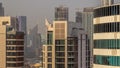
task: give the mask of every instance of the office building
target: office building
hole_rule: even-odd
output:
[[[2,3],[0,3],[0,16],[4,16],[4,6],[3,8]]]
[[[18,27],[19,31],[24,32],[24,47],[25,45],[24,50],[24,56],[26,60],[27,54],[27,50],[26,52],[27,48],[27,17],[25,16],[17,16],[16,19],[17,17],[19,28]]]
[[[89,41],[88,40],[88,36],[84,29],[83,28],[79,28],[78,39],[78,68],[90,68],[90,53],[91,55],[90,51],[91,53],[90,48],[90,44],[88,43]]]
[[[60,7],[56,7],[55,10],[55,20],[58,21],[66,21],[67,20],[68,22],[69,17],[68,12],[69,14],[68,10],[69,11],[67,7],[61,6]]]
[[[78,68],[78,57],[79,59],[78,54],[78,47],[82,44],[78,45],[78,39],[81,38],[77,36],[81,36],[79,32],[80,24],[80,23],[71,22],[65,21],[53,21],[53,24],[49,24],[49,23],[46,19],[47,32],[46,37],[47,35],[47,42],[44,46],[43,44],[43,68]],[[82,46],[84,46],[83,44]],[[80,60],[79,62],[81,62]]]
[[[94,11],[94,23],[93,21],[94,29],[93,39],[94,41],[94,47],[93,51],[94,57],[94,63],[93,68],[119,68],[120,64],[120,32],[119,34],[120,30],[120,12],[119,7],[120,9],[120,4],[112,4],[108,6],[103,6],[95,8]]]
[[[78,38],[79,38],[78,43],[79,43],[78,46],[79,44],[78,49],[78,61],[79,65],[78,63],[78,68],[91,68],[92,66],[92,61],[93,63],[92,56],[93,58],[92,52],[92,48],[93,44],[92,41],[93,43],[92,36],[93,38],[92,34],[93,30],[92,32],[93,26],[92,28],[93,18],[93,8],[91,7],[87,7],[89,8],[84,8],[84,10],[82,11],[77,11],[76,14],[76,22],[79,23],[80,23],[81,27],[80,26],[78,33],[79,31],[78,35],[79,33]]]
[[[0,68],[23,68],[24,64],[24,33],[22,32],[20,32],[14,29],[16,28],[15,23],[18,23],[14,21],[14,17],[13,19],[10,17],[0,17],[0,42],[1,40],[0,45],[0,49],[1,47],[0,52]]]

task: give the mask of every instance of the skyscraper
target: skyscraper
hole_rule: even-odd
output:
[[[47,35],[47,44],[45,45],[43,45],[43,67],[46,68],[78,68],[78,34],[79,36],[78,32],[80,27],[80,25],[81,24],[72,22],[64,21],[53,21],[53,24],[49,24],[47,20],[46,19],[47,32],[46,37]]]
[[[94,41],[94,47],[93,51],[94,57],[94,63],[93,68],[119,68],[120,64],[120,32],[119,34],[120,30],[120,9],[119,11],[120,5],[118,4],[111,4],[113,5],[99,7],[94,9],[94,23],[93,21],[94,29],[93,39]]]
[[[81,29],[80,27],[79,31],[78,35],[79,33],[78,38],[78,68],[90,68],[90,53],[91,55],[90,51],[91,53],[90,48],[90,44],[88,42],[88,36],[84,29],[82,27]]]
[[[24,55],[25,59],[27,54],[27,53],[26,49],[27,51],[26,47],[27,49],[27,17],[25,16],[17,16],[18,23],[19,27],[19,31],[25,32],[24,33],[24,44],[25,47],[24,50],[25,48],[24,53],[25,51]]]
[[[58,21],[63,21],[67,20],[68,22],[69,17],[68,12],[68,8],[67,7],[59,6],[61,7],[56,7],[55,10],[55,20]]]
[[[92,24],[93,22],[93,8],[91,7],[87,7],[86,9],[85,7],[83,11],[77,11],[76,14],[76,21],[78,24],[79,22],[81,26],[79,32],[80,35],[79,38],[78,42],[79,40],[78,44],[79,42],[78,46],[79,44],[78,48],[79,47],[78,51],[79,49],[78,53],[78,57],[79,61],[78,59],[79,62],[77,62],[81,64],[78,64],[78,68],[88,68],[92,67],[92,61],[93,63],[92,58],[92,48],[93,44],[92,41],[93,43],[92,34],[93,30],[92,32],[93,28]]]
[[[0,16],[4,16],[4,6],[3,8],[2,3],[0,3]]]
[[[15,23],[18,23],[14,21],[11,21],[15,19],[14,18],[6,17],[0,17],[0,49],[1,47],[0,52],[0,68],[17,68],[15,67],[23,68],[24,64],[24,33],[22,32],[20,32],[14,29],[16,28]]]

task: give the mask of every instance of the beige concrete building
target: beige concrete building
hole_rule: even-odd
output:
[[[0,45],[0,49],[1,47],[0,52],[0,68],[22,68],[24,65],[24,34],[23,32],[19,32],[15,30],[12,26],[16,26],[11,23],[15,23],[16,22],[12,22],[10,18],[11,17],[0,17],[0,42],[1,40]]]
[[[78,53],[77,55],[78,51],[78,34],[76,30],[76,29],[80,27],[80,25],[81,24],[72,22],[64,21],[53,21],[53,24],[49,24],[49,23],[46,19],[47,33],[47,44],[45,45],[43,45],[43,68],[78,68],[78,55],[77,57]]]
[[[8,25],[13,27],[15,31],[16,30],[19,30],[19,23],[17,18],[16,17],[6,16],[1,16],[0,19],[0,25]]]

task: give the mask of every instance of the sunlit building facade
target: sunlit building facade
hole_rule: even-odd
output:
[[[78,34],[76,28],[77,30],[77,26],[79,28],[78,24],[80,23],[69,22],[69,23],[68,25],[68,21],[54,21],[53,24],[49,24],[47,20],[46,19],[47,33],[47,44],[45,45],[43,45],[43,68],[78,68]]]
[[[13,20],[15,18],[11,19],[10,17],[0,17],[0,49],[1,47],[0,52],[0,68],[23,68],[24,64],[24,33],[22,32],[20,32],[14,29],[16,28],[15,23],[18,23]]]

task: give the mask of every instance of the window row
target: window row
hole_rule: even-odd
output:
[[[65,46],[57,46],[55,47],[56,51],[65,51]]]
[[[107,32],[120,32],[120,22],[113,22],[109,23],[99,24],[94,25],[94,33],[98,33]]]
[[[55,40],[55,44],[58,45],[64,45],[65,44],[65,40]]]
[[[107,49],[120,49],[120,39],[107,39],[109,40],[105,39],[107,40],[94,40],[94,48]]]
[[[97,64],[105,65],[114,66],[120,66],[120,56],[105,56],[95,55],[94,58],[94,63]]]
[[[8,34],[7,37],[7,39],[24,39],[24,35],[20,34],[22,35],[18,35]]]
[[[118,15],[120,14],[120,5],[115,5],[106,7],[99,8],[94,10],[94,17],[100,17],[105,16]]]
[[[23,56],[25,54],[22,52],[7,52],[7,54],[5,55],[10,56]]]
[[[17,58],[7,58],[7,61],[24,61],[24,57],[19,57]]]
[[[56,52],[56,57],[64,57],[65,56],[65,52]]]
[[[24,41],[7,41],[6,44],[9,45],[24,45]]]
[[[78,41],[77,43],[77,37],[68,37],[67,44],[70,45],[77,45]]]
[[[11,47],[7,46],[7,50],[24,50],[24,47]]]
[[[7,63],[7,67],[17,67],[21,66],[21,67],[25,65],[22,63]]]
[[[56,58],[56,62],[65,62],[65,58]]]

